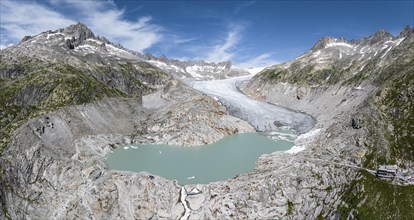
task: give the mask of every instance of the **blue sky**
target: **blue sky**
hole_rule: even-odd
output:
[[[267,66],[293,59],[305,52],[322,36],[344,37],[349,40],[358,39],[371,34],[380,29],[386,29],[396,36],[407,25],[414,26],[414,0],[398,1],[394,0],[388,1],[361,0],[357,1],[333,1],[323,0],[282,1],[278,0],[238,1],[234,0],[214,1],[189,0],[181,1],[149,1],[115,0],[109,1],[75,0],[0,0],[0,44],[2,48],[18,42],[24,35],[35,35],[43,31],[61,28],[80,21],[89,26],[96,34],[105,36],[113,42],[122,44],[126,47],[144,53],[148,52],[158,56],[163,54],[170,58],[185,59],[203,59],[216,62],[230,60],[238,65],[245,67]]]

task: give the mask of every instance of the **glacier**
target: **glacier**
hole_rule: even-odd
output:
[[[243,82],[250,79],[255,74],[249,74],[251,75],[230,78],[222,80],[200,81],[194,81],[188,82],[190,86],[220,101],[229,111],[232,115],[248,122],[258,131],[263,132],[268,132],[277,131],[286,126],[291,128],[301,134],[310,130],[315,125],[315,120],[310,116],[306,114],[257,100],[251,98],[243,93],[239,89],[239,85]]]

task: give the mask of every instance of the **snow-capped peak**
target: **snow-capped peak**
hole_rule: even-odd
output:
[[[42,55],[41,51],[46,50],[52,53],[54,52],[63,53],[71,53],[75,55],[85,56],[89,54],[98,54],[102,57],[117,59],[117,58],[136,59],[141,59],[139,53],[128,50],[119,45],[113,44],[104,37],[97,36],[85,25],[81,23],[78,23],[73,25],[53,31],[50,30],[35,36],[25,36],[22,40],[16,47],[25,48],[29,53],[33,52],[34,53],[38,52],[40,56]],[[55,50],[49,50],[52,46]]]
[[[181,61],[173,59],[169,59],[164,56],[157,58],[149,54],[143,56],[148,59],[148,62],[173,75],[178,78],[183,79],[205,80],[222,79],[249,74],[249,72],[243,69],[239,68],[235,66],[229,61],[217,63],[209,62],[203,60],[189,61]]]

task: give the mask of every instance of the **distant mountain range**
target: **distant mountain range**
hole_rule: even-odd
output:
[[[228,61],[217,63],[207,62],[202,60],[192,61],[182,61],[171,59],[169,59],[164,56],[158,58],[151,55],[147,54],[143,56],[149,62],[154,65],[167,72],[181,79],[207,80],[220,79],[225,79],[231,77],[246,75],[250,74],[249,72],[243,69],[235,67],[230,61]]]
[[[158,58],[150,54],[143,54],[125,48],[121,45],[112,43],[104,37],[95,35],[86,25],[80,23],[53,31],[47,31],[35,36],[25,36],[20,43],[4,50],[8,51],[12,50],[30,56],[34,55],[45,60],[54,60],[60,62],[69,62],[81,59],[84,60],[106,63],[116,62],[145,61],[159,68],[177,78],[191,80],[201,80],[222,79],[230,77],[250,74],[246,70],[236,67],[229,61],[218,63],[207,62],[202,60],[196,61],[181,61],[169,59],[164,56]]]

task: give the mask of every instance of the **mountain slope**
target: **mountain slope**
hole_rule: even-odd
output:
[[[357,41],[349,41],[333,38],[323,38],[308,52],[292,61],[265,69],[244,86],[243,90],[252,96],[274,103],[305,111],[316,117],[318,122],[316,126],[327,129],[320,136],[318,142],[312,145],[313,157],[344,161],[353,165],[375,170],[382,164],[396,164],[406,170],[407,174],[414,173],[414,139],[414,108],[414,29],[407,27],[395,38],[385,31],[379,31],[373,35]],[[371,174],[363,170],[355,170],[348,175],[351,184],[339,189],[342,201],[334,215],[344,218],[359,218],[363,219],[377,217],[381,219],[413,219],[411,200],[413,196],[413,186],[394,186],[387,182],[373,178]],[[333,215],[325,212],[325,216]]]
[[[253,95],[276,103],[287,104],[271,93],[279,88],[291,86],[291,97],[300,102],[305,98],[310,106],[314,100],[306,96],[312,96],[315,91],[319,93],[326,91],[333,87],[344,88],[350,88],[356,92],[370,93],[374,102],[369,102],[379,115],[377,120],[391,122],[398,128],[402,127],[401,133],[408,132],[408,134],[400,137],[395,136],[391,130],[384,133],[390,133],[386,142],[393,143],[402,142],[393,146],[408,146],[404,149],[413,149],[410,139],[412,130],[411,126],[412,110],[413,66],[414,58],[413,47],[414,37],[413,30],[407,26],[398,37],[392,37],[388,32],[380,31],[371,36],[358,41],[347,41],[343,39],[323,38],[308,52],[292,61],[267,68],[257,75],[246,85],[246,89]],[[404,154],[392,153],[392,158],[397,158],[414,160],[411,151]],[[340,105],[348,100],[338,100]],[[389,154],[388,160],[392,159]]]
[[[157,68],[144,61],[134,54],[116,47],[103,38],[95,36],[85,25],[79,23],[63,29],[45,32],[33,37],[25,37],[22,42],[1,51],[0,70],[0,87],[3,93],[0,100],[0,133],[2,138],[0,142],[0,149],[4,148],[12,131],[28,119],[48,111],[55,110],[68,105],[82,104],[110,97],[135,97],[141,100],[141,96],[157,90],[169,81],[170,76]]]
[[[266,68],[262,73],[260,77],[275,81],[282,82],[294,83],[312,86],[320,86],[336,84],[340,82],[343,84],[357,84],[370,76],[372,72],[385,67],[398,58],[398,46],[406,39],[410,32],[410,28],[407,27],[399,36],[394,37],[388,32],[381,30],[371,36],[358,40],[347,41],[342,38],[325,37],[321,39],[306,53],[292,61]]]

